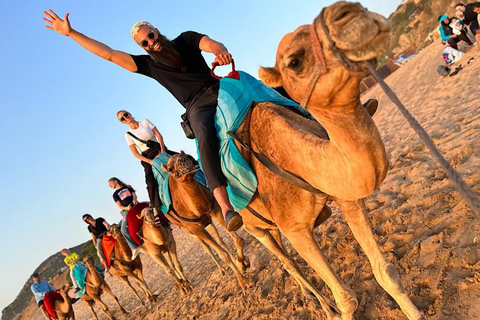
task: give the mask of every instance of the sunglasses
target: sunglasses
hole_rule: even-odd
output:
[[[149,43],[150,42],[146,39],[142,41],[141,40],[140,45],[143,47],[148,47]],[[147,34],[147,38],[151,40],[154,39],[155,39],[155,33],[152,31]]]
[[[119,120],[122,122],[124,122],[126,119],[127,118],[131,117],[129,116],[131,115],[127,112],[124,112],[122,116]]]

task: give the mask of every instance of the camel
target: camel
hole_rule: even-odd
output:
[[[236,145],[253,168],[258,180],[258,185],[249,207],[264,219],[259,218],[246,208],[239,211],[243,219],[245,228],[281,260],[285,268],[295,279],[304,293],[310,291],[317,297],[328,319],[352,319],[358,304],[355,294],[334,272],[314,239],[313,232],[318,216],[324,212],[327,201],[332,200],[338,204],[346,221],[371,264],[374,275],[380,285],[392,296],[409,319],[425,319],[409,298],[401,283],[399,275],[392,263],[383,256],[374,238],[363,199],[374,191],[381,183],[387,174],[388,164],[385,148],[375,124],[360,102],[359,82],[367,73],[363,63],[380,55],[388,47],[390,27],[387,20],[380,15],[366,11],[360,4],[340,1],[324,9],[311,25],[303,26],[284,36],[279,45],[274,68],[260,68],[259,76],[268,86],[283,86],[293,99],[302,103],[318,122],[304,117],[289,108],[267,103],[255,103],[234,135],[255,151],[266,156],[283,169],[302,179],[317,191],[313,192],[297,187],[274,174],[256,159],[251,152],[241,148],[237,140]],[[280,239],[274,232],[277,228],[290,242],[303,259],[313,268],[331,290],[336,303],[336,308],[305,278],[294,261],[285,254]]]
[[[68,295],[68,291],[70,288],[66,286],[61,287],[63,288],[58,289],[58,293],[62,296],[63,300],[64,301],[56,300],[55,303],[55,311],[57,315],[58,320],[75,320],[75,317],[70,296]]]
[[[164,268],[165,272],[174,280],[181,293],[184,294],[192,291],[192,286],[183,273],[183,269],[178,259],[176,249],[176,244],[171,230],[164,226],[159,226],[155,225],[153,208],[146,207],[141,212],[139,218],[143,219],[143,224],[139,234],[144,241],[142,246],[145,250],[152,258],[155,261]]]
[[[233,271],[241,288],[243,289],[248,287],[249,283],[236,266],[219,235],[217,230],[212,221],[212,217],[216,219],[221,226],[225,228],[225,222],[219,206],[216,202],[210,190],[199,183],[194,177],[195,171],[199,169],[194,159],[190,156],[182,152],[169,158],[167,165],[162,165],[163,170],[170,173],[168,178],[168,182],[172,201],[172,206],[167,213],[166,216],[171,222],[180,227],[195,238],[203,248],[211,257],[222,274],[225,274],[225,269],[217,259],[212,250],[212,248],[216,251],[221,260],[225,262]],[[243,253],[244,239],[240,237],[234,232],[228,232],[233,239],[237,249],[237,258],[240,268],[244,270],[250,266],[249,260]],[[188,166],[188,173],[184,170]]]
[[[145,304],[133,287],[127,278],[132,278],[139,286],[145,294],[147,299],[151,303],[156,299],[148,287],[143,276],[143,268],[141,260],[138,256],[132,261],[131,259],[132,253],[126,241],[122,235],[119,226],[114,223],[106,233],[116,239],[115,247],[112,256],[111,268],[109,268],[109,272],[123,281],[131,291],[140,301],[143,305]]]
[[[93,304],[96,303],[100,306],[105,315],[111,320],[115,319],[115,318],[108,309],[107,305],[101,300],[100,296],[105,292],[112,297],[122,313],[122,314],[126,315],[126,312],[119,302],[117,297],[113,293],[103,277],[99,273],[95,267],[93,258],[91,256],[87,256],[81,261],[88,269],[86,274],[85,285],[86,285],[85,292],[80,298],[87,306],[90,310],[94,317],[98,320],[97,315],[93,307]]]

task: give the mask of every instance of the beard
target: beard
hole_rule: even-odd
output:
[[[161,48],[160,52],[147,50],[148,55],[151,57],[154,62],[173,68],[178,69],[185,71],[186,69],[182,64],[182,60],[180,54],[175,47],[172,41],[165,36],[160,33],[157,40],[161,44]]]

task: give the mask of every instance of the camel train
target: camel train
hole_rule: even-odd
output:
[[[353,291],[339,278],[326,259],[313,235],[314,227],[328,218],[331,212],[326,201],[336,202],[353,234],[370,261],[375,278],[397,303],[409,320],[425,319],[409,297],[393,264],[384,257],[375,240],[367,214],[364,198],[371,194],[385,179],[388,168],[387,155],[377,127],[360,101],[359,83],[367,74],[364,62],[373,60],[385,52],[389,44],[389,23],[384,17],[368,11],[359,4],[340,1],[325,8],[312,24],[302,26],[284,36],[279,45],[274,68],[260,68],[259,77],[267,86],[276,87],[282,86],[295,101],[299,101],[312,117],[305,117],[294,108],[277,105],[270,102],[255,102],[236,131],[232,133],[235,144],[243,157],[253,170],[258,181],[257,188],[248,206],[240,210],[245,230],[257,239],[279,259],[305,295],[312,293],[318,300],[328,319],[352,319],[359,302]],[[237,267],[222,243],[211,221],[212,215],[223,226],[222,218],[210,192],[193,180],[196,164],[189,155],[182,153],[170,158],[162,168],[170,173],[169,184],[175,213],[169,211],[166,217],[196,238],[223,272],[210,247],[214,248],[221,258],[233,271],[241,287],[246,288],[250,285],[241,272],[250,264],[243,254],[243,238],[237,245]],[[330,288],[334,301],[324,296],[304,275],[296,263],[285,253],[280,234],[286,237],[298,253]],[[148,249],[148,253],[168,271],[182,291],[189,292],[192,288],[175,262],[176,258],[169,262],[161,259],[160,249]],[[173,238],[168,235],[162,238],[164,250],[168,247],[174,258]],[[129,263],[128,258],[119,254],[116,258],[115,270],[124,268],[123,259]],[[115,228],[110,232],[124,250],[128,248]],[[265,156],[281,170],[273,170],[264,164]],[[149,300],[153,298],[145,284],[144,291]],[[143,212],[141,216],[151,220],[151,212]],[[212,235],[205,231],[209,224]],[[277,171],[286,172],[290,179]],[[149,231],[144,230],[144,235],[148,238]],[[295,214],[291,214],[291,208],[295,208]],[[125,270],[120,277],[128,275]],[[183,221],[178,215],[188,219]]]

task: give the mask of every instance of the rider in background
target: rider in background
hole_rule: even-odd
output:
[[[89,224],[87,228],[91,235],[93,244],[97,251],[97,255],[101,261],[102,265],[105,269],[105,272],[108,272],[108,268],[102,247],[102,239],[105,233],[110,229],[110,225],[101,217],[95,219],[89,214],[84,214],[82,217],[83,221]]]
[[[78,254],[74,252],[72,253],[67,249],[62,249],[61,253],[65,256],[64,261],[64,262],[69,268],[69,272],[72,283],[75,289],[75,293],[79,291],[80,289],[76,280],[73,273],[74,266],[79,262],[79,258]]]

